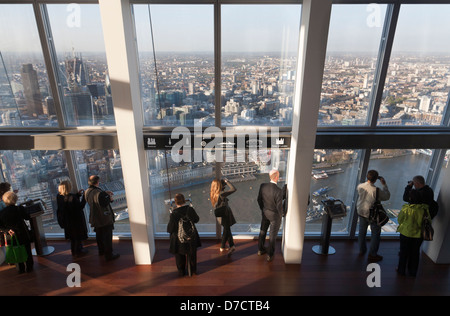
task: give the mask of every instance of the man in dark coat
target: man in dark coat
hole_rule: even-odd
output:
[[[104,191],[99,187],[100,179],[97,175],[89,176],[88,182],[90,186],[85,192],[85,198],[90,208],[89,222],[96,232],[96,237],[99,253],[100,255],[104,255],[107,261],[117,259],[121,255],[113,253],[112,240],[114,225],[114,214],[111,205],[113,192],[108,191]]]
[[[408,182],[408,184],[405,188],[403,196],[403,200],[406,202],[410,202],[409,197],[410,199],[410,193],[412,190],[417,191],[418,194],[419,204],[427,204],[429,207],[429,211],[432,219],[436,216],[437,210],[435,206],[434,199],[434,192],[429,186],[425,184],[425,180],[423,176],[418,175],[413,178],[413,180]]]
[[[284,213],[283,202],[283,190],[276,185],[279,179],[279,174],[278,170],[272,170],[269,174],[270,182],[261,184],[257,200],[262,213],[262,218],[258,246],[258,256],[267,253],[267,261],[272,261],[274,256],[276,240]],[[270,226],[269,243],[269,248],[265,249],[265,241],[269,225]]]

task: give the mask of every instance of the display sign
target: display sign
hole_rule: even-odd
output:
[[[146,150],[170,150],[175,147],[178,148],[206,149],[272,149],[276,148],[281,149],[290,149],[290,135],[273,135],[268,134],[260,135],[253,135],[243,134],[223,137],[215,134],[211,135],[207,135],[203,134],[199,135],[193,135],[192,133],[172,134],[144,134],[144,145]]]

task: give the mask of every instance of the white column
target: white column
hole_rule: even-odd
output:
[[[434,263],[441,264],[450,264],[450,189],[450,170],[443,168],[441,176],[443,180],[437,200],[439,207],[438,215],[433,219],[432,224],[434,231],[433,241],[424,241],[422,248],[423,250]]]
[[[143,136],[143,113],[140,96],[140,89],[138,60],[131,9],[129,0],[99,0],[108,66],[111,83],[111,88],[114,107],[114,111],[124,179],[134,254],[136,264],[151,264],[155,252],[149,183]]]
[[[328,0],[317,1],[309,0],[303,0],[298,54],[297,77],[295,89],[292,134],[289,163],[289,172],[287,181],[289,194],[288,199],[288,211],[285,222],[282,248],[285,263],[292,264],[301,263],[302,258],[308,196],[310,189],[310,183],[314,148],[316,135],[323,71],[325,61],[328,32],[332,1]]]

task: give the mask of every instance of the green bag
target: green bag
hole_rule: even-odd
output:
[[[8,245],[5,238],[6,253],[5,258],[5,262],[8,263],[14,264],[26,262],[28,258],[28,255],[26,249],[24,245],[20,245],[17,239],[16,235],[13,235],[11,239],[11,243],[12,244]],[[16,244],[15,246],[14,244],[14,239]]]

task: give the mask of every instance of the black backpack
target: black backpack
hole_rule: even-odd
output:
[[[196,233],[195,227],[193,222],[185,215],[186,216],[181,217],[178,223],[178,238],[180,242],[181,243],[189,243],[193,241],[195,237]]]

